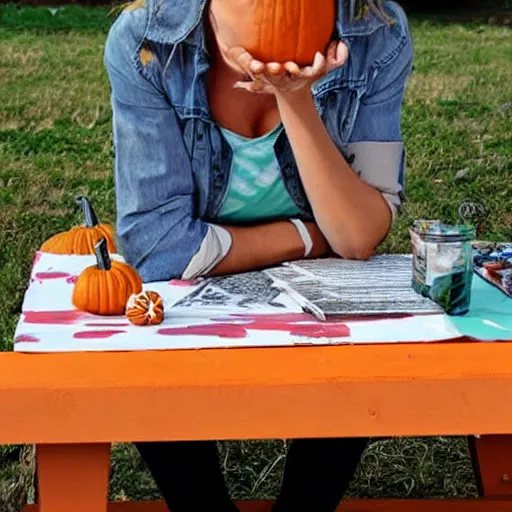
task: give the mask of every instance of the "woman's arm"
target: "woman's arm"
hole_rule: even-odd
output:
[[[170,104],[162,87],[158,81],[160,64],[156,58],[139,69],[135,58],[146,28],[147,8],[141,8],[134,11],[123,11],[112,27],[106,42],[104,60],[112,89],[113,133],[115,152],[115,174],[117,213],[117,231],[119,246],[125,259],[138,270],[145,282],[166,280],[175,277],[181,277],[190,261],[199,250],[210,229],[209,225],[195,216],[195,198],[196,190],[189,155],[184,142],[176,113]]]
[[[344,258],[367,259],[387,235],[392,219],[400,207],[405,160],[400,129],[401,110],[406,83],[412,68],[413,51],[405,15],[401,9],[396,8],[397,23],[382,30],[367,44],[386,49],[372,64],[368,89],[361,99],[347,149],[354,155],[355,161],[349,166],[339,148],[335,145],[315,107],[310,85],[335,68],[347,64],[348,48],[344,43],[331,43],[326,58],[318,53],[312,66],[301,69],[294,63],[263,63],[253,59],[247,51],[241,48],[231,48],[229,56],[253,78],[253,82],[240,82],[234,86],[255,93],[266,93],[275,95],[305,190],[313,209],[317,223],[334,251]],[[369,50],[356,45],[354,59],[365,59]],[[385,44],[390,41],[395,45],[393,52]]]
[[[232,246],[226,257],[216,266],[210,275],[219,275],[243,272],[304,258],[305,250],[305,245],[296,227],[290,221],[282,221],[251,227],[224,227],[230,233],[232,240]],[[329,246],[317,226],[313,223],[305,223],[313,242],[313,249],[309,256],[311,258],[323,257],[329,250]]]
[[[335,252],[343,257],[351,259],[367,259],[385,237],[390,228],[392,217],[391,212],[381,193],[361,180],[353,171],[331,139],[315,107],[312,95],[308,88],[297,92],[276,94],[283,123],[296,159],[302,181],[312,207],[316,221]]]
[[[117,209],[118,216],[117,229],[119,244],[127,261],[137,268],[146,282],[207,273],[225,274],[250,270],[304,257],[305,251],[304,243],[295,226],[289,222],[280,222],[252,227],[226,227],[228,242],[223,249],[215,236],[215,227],[195,217],[195,188],[189,156],[184,144],[176,114],[157,80],[159,62],[155,60],[148,64],[156,68],[148,70],[148,76],[156,79],[151,81],[134,66],[133,58],[143,35],[139,31],[145,27],[145,8],[133,12],[125,11],[116,22],[109,35],[105,51],[105,64],[111,83],[112,93]],[[311,256],[319,257],[327,252],[328,246],[319,229],[312,223],[307,226],[314,244]],[[195,259],[202,260],[194,271],[190,268]],[[216,243],[212,245],[207,242],[213,239]]]
[[[362,97],[352,131],[349,149],[356,156],[351,168],[329,135],[317,111],[309,87],[294,92],[276,91],[276,96],[283,121],[299,168],[299,172],[318,224],[334,251],[342,257],[361,259],[367,259],[387,235],[394,215],[399,208],[404,172],[404,153],[401,135],[401,112],[406,83],[411,71],[413,54],[410,38],[406,29],[403,35],[403,45],[393,61],[387,63],[386,67],[380,66],[366,94]],[[401,26],[407,27],[404,14]]]

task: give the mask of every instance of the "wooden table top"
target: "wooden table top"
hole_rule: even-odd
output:
[[[197,439],[251,439],[299,437],[498,434],[512,432],[512,343],[473,343],[462,341],[446,343],[273,348],[111,353],[34,354],[0,353],[0,443],[73,443]]]

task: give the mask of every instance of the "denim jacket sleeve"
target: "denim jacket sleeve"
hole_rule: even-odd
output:
[[[407,82],[412,70],[413,58],[413,47],[404,11],[394,1],[389,4],[394,22],[370,36],[371,40],[370,47],[376,49],[373,62],[369,63],[370,69],[368,86],[361,99],[347,151],[355,157],[354,169],[360,174],[361,178],[382,192],[394,214],[399,210],[403,193],[405,166],[405,153],[401,132],[401,112]]]
[[[182,275],[190,261],[198,251],[208,231],[208,225],[195,217],[194,206],[195,188],[190,160],[183,139],[177,115],[158,83],[150,76],[146,77],[139,56],[146,28],[147,13],[145,7],[134,11],[125,10],[116,21],[111,29],[106,43],[104,61],[110,80],[112,92],[113,124],[117,210],[117,231],[121,252],[128,262],[137,268],[145,282],[165,280]]]

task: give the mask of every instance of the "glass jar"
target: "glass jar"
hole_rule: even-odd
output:
[[[471,226],[454,226],[446,225],[439,221],[432,221],[420,220],[415,222],[410,230],[413,252],[413,287],[416,292],[434,301],[442,307],[448,315],[463,315],[469,312],[473,272],[472,251],[471,243],[475,236],[475,229]]]

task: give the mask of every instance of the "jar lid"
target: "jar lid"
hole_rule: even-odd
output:
[[[416,220],[410,230],[426,241],[441,242],[447,242],[470,241],[474,239],[476,232],[475,227],[470,225],[449,225],[437,220]]]

